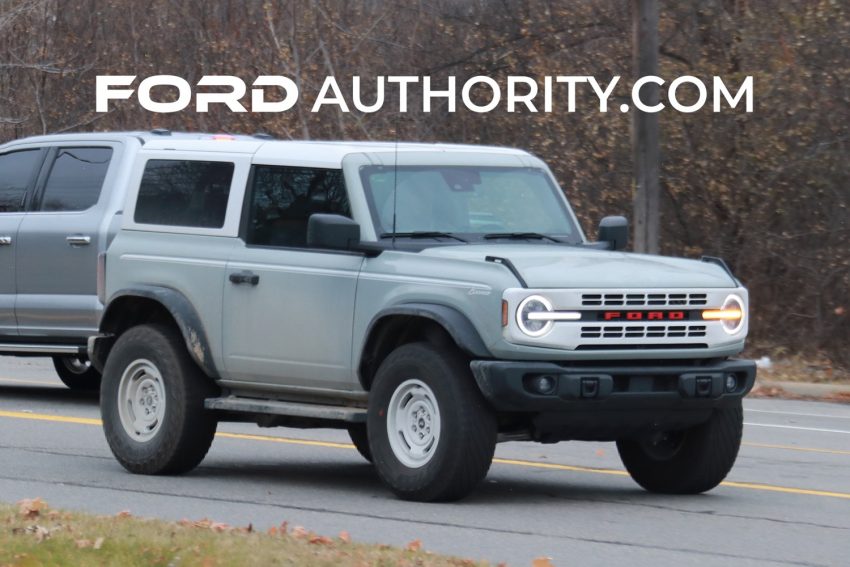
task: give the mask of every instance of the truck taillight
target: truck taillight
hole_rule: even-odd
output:
[[[106,261],[106,252],[102,252],[98,254],[97,265],[97,296],[100,302],[105,305],[106,299],[105,281]]]

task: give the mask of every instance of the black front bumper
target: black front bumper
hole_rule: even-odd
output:
[[[492,407],[501,414],[530,414],[534,436],[540,440],[580,439],[593,440],[612,440],[650,430],[682,429],[707,421],[714,409],[735,406],[752,389],[757,369],[753,361],[733,360],[703,362],[667,361],[663,363],[639,362],[580,365],[544,362],[475,360],[470,366],[481,391]],[[555,384],[549,393],[534,392],[532,381],[539,376],[550,376]],[[735,387],[727,389],[727,378],[735,376]]]

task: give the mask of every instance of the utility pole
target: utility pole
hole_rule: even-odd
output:
[[[634,214],[634,251],[655,254],[659,253],[660,184],[659,179],[660,159],[658,114],[633,110],[632,137],[635,177]],[[659,16],[657,0],[631,0],[633,27],[633,55],[635,78],[658,75],[658,54],[659,50],[658,27]],[[641,99],[648,107],[659,103],[659,85],[646,82],[640,92]]]

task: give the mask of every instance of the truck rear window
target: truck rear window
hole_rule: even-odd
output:
[[[136,223],[187,227],[216,228],[223,228],[235,164],[228,162],[194,161],[188,160],[149,160],[146,165],[137,199],[134,218]]]

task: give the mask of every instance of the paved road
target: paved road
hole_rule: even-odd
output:
[[[0,359],[0,500],[9,502],[40,495],[54,506],[112,515],[127,508],[136,515],[178,520],[208,518],[231,524],[265,528],[286,521],[329,536],[347,529],[355,540],[403,545],[420,538],[425,549],[478,559],[528,566],[535,556],[550,556],[556,565],[850,565],[850,405],[747,399],[745,444],[727,483],[707,495],[667,498],[642,492],[624,473],[612,443],[567,443],[551,446],[508,442],[497,447],[497,460],[481,488],[465,501],[453,504],[420,504],[397,501],[381,485],[370,467],[348,443],[346,434],[334,431],[300,431],[225,424],[202,466],[184,477],[146,477],[129,475],[113,460],[101,432],[96,398],[72,393],[57,382],[48,363],[37,359]]]

